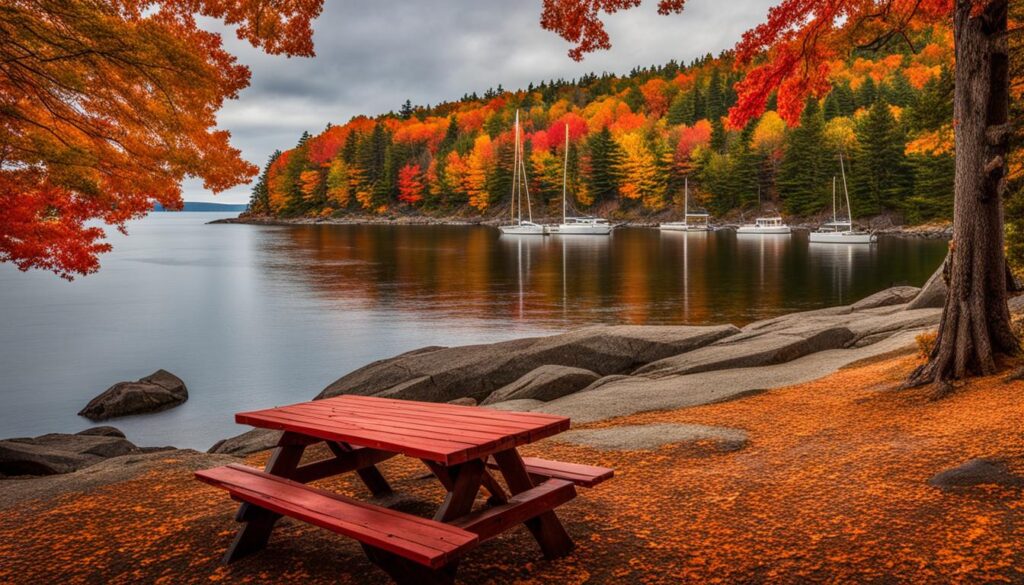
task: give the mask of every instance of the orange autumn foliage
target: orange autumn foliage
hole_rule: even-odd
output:
[[[399,200],[410,205],[415,204],[423,199],[424,187],[421,177],[421,170],[419,165],[415,164],[406,164],[399,170],[398,179]]]
[[[890,0],[880,9],[877,2],[860,0],[780,0],[769,12],[766,21],[745,33],[736,48],[736,67],[751,67],[736,87],[739,100],[729,111],[730,127],[739,128],[765,112],[770,95],[777,95],[779,114],[791,125],[797,123],[808,95],[822,97],[829,89],[829,64],[851,45],[864,44],[890,30],[905,28],[912,19],[914,26],[941,21],[952,13],[952,0]],[[612,47],[602,19],[602,13],[608,14],[638,6],[642,0],[544,0],[541,24],[575,45],[568,54],[579,61],[585,53]],[[685,0],[659,0],[659,14],[682,13]],[[872,66],[893,68],[895,60],[887,57]],[[871,75],[881,75],[880,69]]]
[[[171,209],[181,206],[181,182],[188,177],[200,178],[207,189],[218,192],[249,180],[258,171],[229,144],[229,133],[216,129],[216,114],[226,100],[236,98],[249,81],[249,71],[222,47],[220,35],[201,28],[197,14],[234,27],[238,37],[271,54],[313,55],[310,22],[320,13],[322,0],[300,0],[284,3],[249,0],[8,0],[0,11],[0,101],[4,102],[0,122],[0,261],[14,262],[20,269],[41,268],[68,278],[98,270],[98,255],[108,250],[101,227],[86,224],[95,220],[124,230],[126,221],[145,215],[155,200]]]
[[[639,450],[596,449],[561,435],[523,448],[523,455],[615,468],[615,478],[585,491],[556,511],[578,548],[569,557],[545,562],[528,530],[515,529],[470,551],[459,568],[460,583],[574,584],[785,583],[880,583],[927,585],[958,583],[1020,583],[1024,577],[1019,543],[1024,506],[1019,487],[987,485],[942,492],[926,480],[973,457],[1005,457],[1013,473],[1024,474],[1024,450],[1019,446],[1022,381],[1004,383],[1001,376],[974,380],[947,399],[935,401],[918,391],[894,391],[918,358],[903,357],[845,369],[823,379],[716,404],[636,414],[596,423],[572,425],[577,430],[614,429],[629,425],[678,424],[734,429],[746,438],[732,443],[712,440],[671,443]],[[174,451],[131,458],[152,461],[140,471],[126,464],[123,479],[64,496],[37,497],[4,508],[0,528],[0,583],[195,583],[202,582],[369,585],[389,585],[388,576],[368,562],[358,543],[301,522],[279,522],[267,549],[241,562],[225,567],[219,560],[234,535],[237,505],[220,490],[194,481],[194,470],[224,464],[226,458]],[[417,460],[400,457],[381,463],[381,470],[402,500],[402,511],[430,517],[445,499],[445,491]],[[315,486],[364,501],[371,495],[352,473],[317,482]],[[310,449],[306,462],[330,455],[322,444]],[[244,463],[261,468],[268,460],[266,453],[250,456]]]
[[[667,111],[669,104],[669,99],[668,92],[669,84],[661,78],[653,78],[640,86],[640,91],[644,98],[648,116],[660,117],[664,116]]]

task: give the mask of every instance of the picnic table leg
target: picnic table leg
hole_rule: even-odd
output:
[[[227,564],[265,548],[274,526],[280,515],[260,507],[246,503],[242,503],[236,515],[236,520],[243,523],[231,545],[224,556],[222,562]],[[286,432],[282,436],[265,468],[266,473],[288,478],[298,466],[308,442]]]
[[[487,470],[485,466],[481,479],[482,481],[481,486],[488,492],[489,496],[487,502],[491,505],[498,505],[507,503],[508,499],[502,487]],[[423,460],[426,465],[448,491],[452,491],[453,482],[446,467],[438,463],[427,460]]]
[[[369,560],[388,574],[397,585],[454,585],[457,566],[457,561],[441,569],[433,570],[378,548],[363,544],[362,546]]]
[[[568,555],[574,549],[575,545],[556,515],[554,511],[547,511],[532,519],[524,522],[539,544],[546,559],[554,559]],[[510,490],[513,495],[526,491],[534,487],[534,483],[526,469],[521,457],[515,449],[510,449],[494,454],[494,458]]]
[[[370,491],[373,496],[383,496],[391,494],[393,491],[389,483],[383,475],[375,465],[372,465],[367,467],[356,470],[357,475]],[[328,446],[335,455],[340,457],[344,454],[352,451],[351,446],[346,443],[327,441]]]
[[[444,522],[452,520],[468,514],[471,510],[477,494],[480,488],[485,470],[484,460],[475,459],[464,463],[446,468],[451,485],[443,503],[435,515],[434,520]]]

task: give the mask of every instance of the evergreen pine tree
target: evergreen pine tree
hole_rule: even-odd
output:
[[[276,150],[270,156],[256,182],[252,188],[249,206],[249,212],[256,215],[266,214],[270,213],[269,190],[269,185],[268,178],[270,168],[282,154],[280,150]]]
[[[309,165],[308,154],[308,142],[311,137],[309,133],[304,131],[295,148],[291,151],[287,163],[283,169],[284,183],[286,189],[283,213],[287,215],[299,215],[307,209],[307,202],[302,191],[300,177]]]
[[[859,109],[861,107],[870,108],[877,100],[878,96],[878,92],[876,84],[871,76],[867,75],[856,93],[856,105]]]
[[[903,203],[911,185],[912,175],[905,156],[906,141],[902,131],[892,114],[888,105],[878,99],[858,127],[858,143],[855,171],[858,195],[857,200],[871,212],[878,213],[899,208]]]
[[[448,154],[455,145],[459,136],[459,128],[456,117],[453,113],[449,119],[449,123],[445,134],[438,148],[439,155],[442,154]]]
[[[914,132],[936,130],[950,123],[953,117],[953,76],[949,68],[944,66],[939,76],[928,81],[916,97],[906,116],[908,128]]]
[[[881,94],[883,99],[890,104],[905,108],[909,106],[913,103],[915,96],[915,92],[909,81],[900,69],[897,69],[890,80],[883,86]]]
[[[933,154],[918,153],[909,156],[908,161],[913,173],[914,190],[903,205],[908,220],[914,223],[939,219],[950,219],[953,214],[955,159],[951,153]]]
[[[716,117],[711,120],[712,132],[710,142],[710,147],[714,152],[721,153],[725,151],[727,139],[727,136],[722,118]]]
[[[692,91],[680,91],[674,97],[667,112],[666,116],[668,124],[673,125],[685,124],[690,125],[694,123],[694,110],[693,95]]]
[[[706,113],[708,118],[713,122],[727,113],[719,68],[714,67],[708,85],[706,105]]]
[[[411,118],[414,112],[414,109],[412,105],[410,100],[407,99],[401,107],[400,112],[400,118],[407,120]]]
[[[586,178],[588,190],[595,202],[613,199],[618,196],[618,192],[620,181],[620,168],[622,161],[622,151],[614,140],[609,129],[606,127],[591,136],[587,141],[587,145],[590,157],[590,175]]]
[[[818,101],[812,98],[807,102],[798,127],[791,130],[787,137],[777,183],[780,195],[788,212],[803,216],[818,212],[831,202],[831,179],[833,175],[830,155],[822,146],[824,142],[824,120]]]

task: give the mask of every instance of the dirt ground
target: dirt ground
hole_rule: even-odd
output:
[[[526,454],[614,467],[617,477],[581,495],[558,511],[579,546],[570,558],[544,562],[528,532],[521,528],[481,546],[466,557],[458,570],[461,583],[894,583],[1024,583],[1024,488],[986,486],[943,491],[926,484],[930,476],[975,457],[1001,457],[1019,474],[1024,474],[1024,382],[1004,383],[1001,376],[973,381],[946,399],[932,401],[925,390],[897,391],[898,383],[916,363],[915,357],[900,357],[841,371],[821,380],[720,404],[630,416],[583,427],[597,428],[658,423],[696,424],[741,429],[749,434],[746,447],[728,452],[694,442],[641,451],[602,450],[550,441],[525,448]],[[266,551],[226,568],[218,563],[235,530],[234,505],[223,491],[198,483],[171,453],[162,468],[110,485],[21,504],[0,512],[0,583],[387,583],[387,578],[364,558],[356,542],[292,521],[280,522]],[[418,461],[391,460],[381,467],[396,489],[409,496],[399,509],[429,515],[444,494]],[[363,487],[345,478],[318,485],[365,498]]]

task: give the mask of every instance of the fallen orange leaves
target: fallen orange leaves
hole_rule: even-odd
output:
[[[1019,489],[988,487],[946,493],[926,485],[928,477],[976,456],[1006,457],[1015,471],[1024,473],[1024,381],[1004,384],[999,377],[976,380],[942,401],[929,401],[926,392],[894,390],[918,358],[903,357],[842,371],[825,379],[732,402],[674,411],[646,413],[590,425],[595,428],[648,423],[693,423],[746,429],[751,440],[747,448],[728,453],[678,446],[635,452],[602,451],[550,441],[525,449],[529,454],[615,467],[615,479],[578,497],[559,511],[579,546],[572,556],[555,562],[543,561],[527,531],[518,530],[483,545],[461,563],[459,576],[463,583],[877,583],[1024,582],[1024,500]],[[73,494],[0,512],[0,583],[104,581],[108,583],[218,581],[236,583],[386,583],[386,578],[366,561],[356,543],[299,523],[283,521],[265,552],[228,568],[217,564],[230,539],[234,506],[220,491],[193,482],[187,469],[169,468],[83,494]],[[382,466],[397,490],[410,495],[402,510],[429,515],[443,494],[417,461],[393,460]],[[322,484],[364,498],[363,488],[346,477]]]

